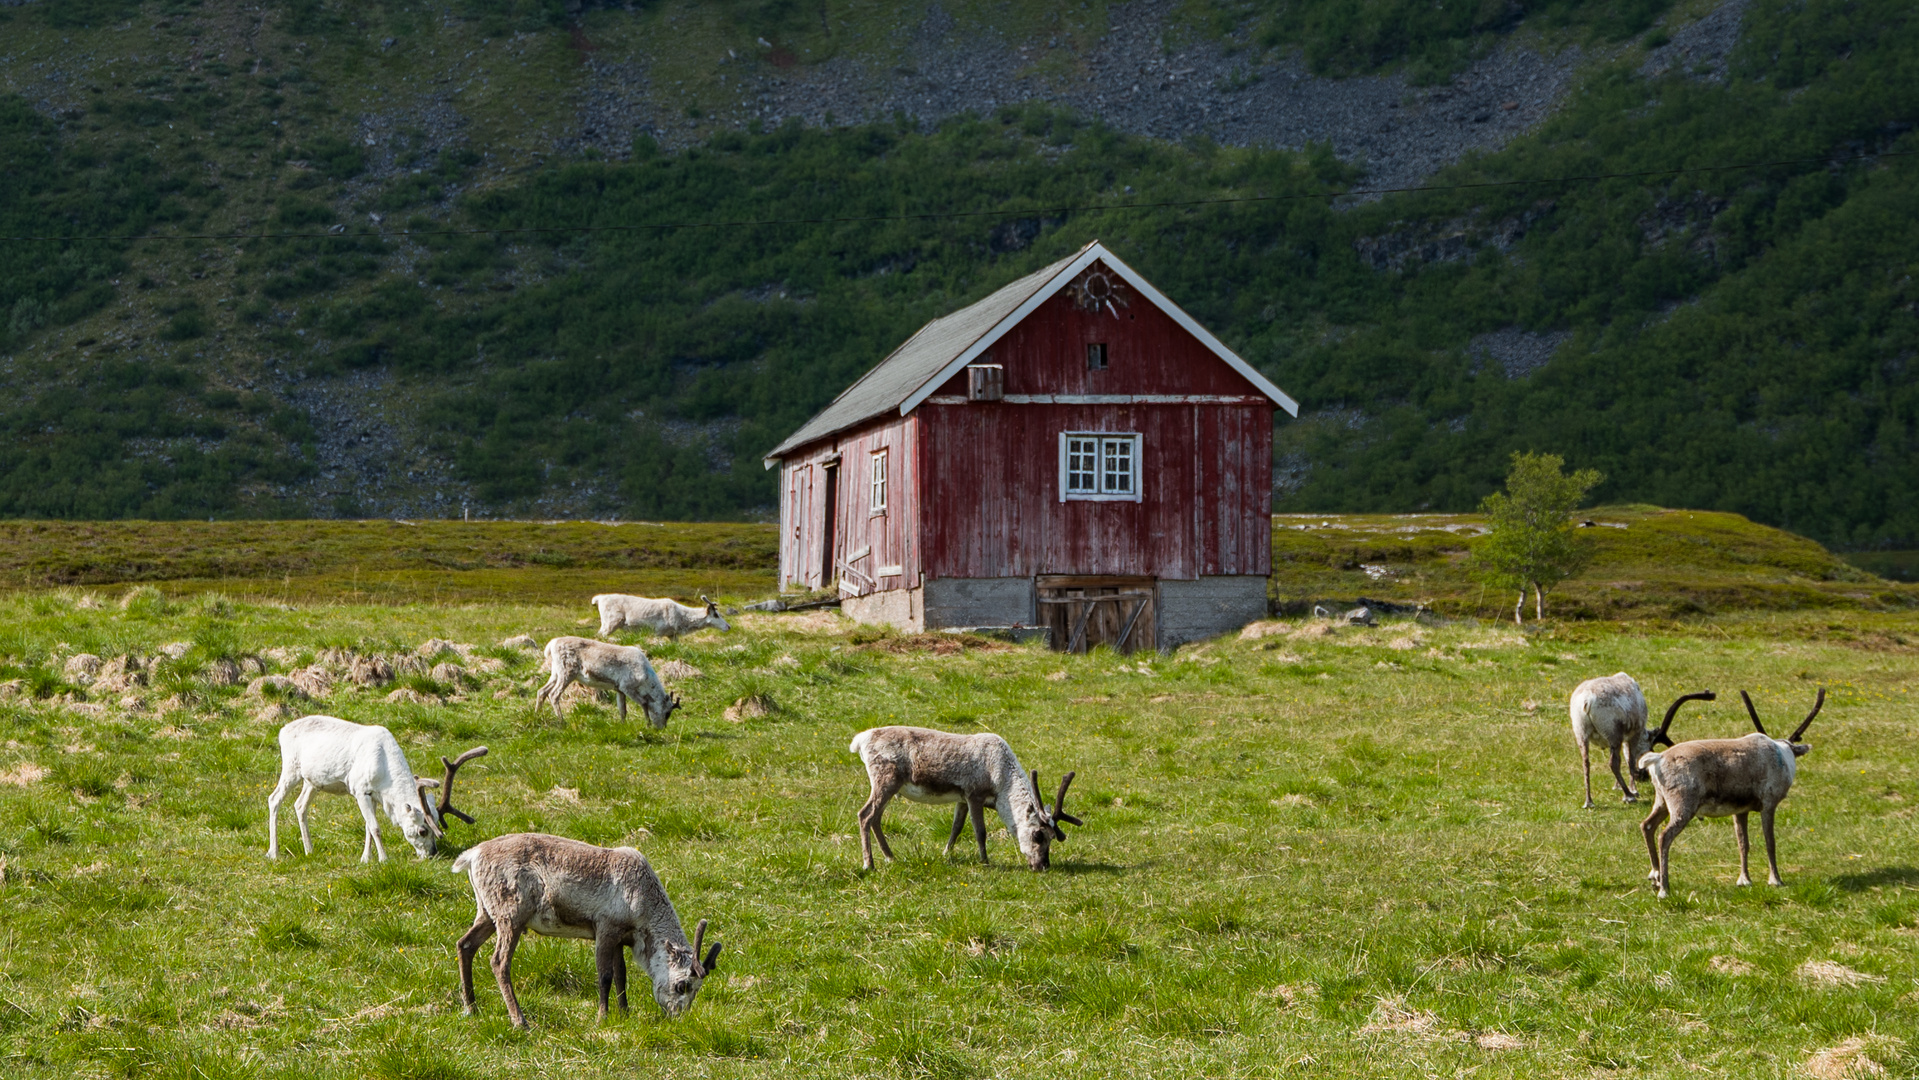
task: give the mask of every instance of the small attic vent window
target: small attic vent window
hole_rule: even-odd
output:
[[[1002,365],[994,364],[977,364],[968,367],[968,399],[972,401],[998,401],[1004,398],[1004,370]]]
[[[1103,343],[1091,343],[1086,346],[1087,364],[1088,370],[1105,370],[1108,366],[1108,358],[1107,345]]]

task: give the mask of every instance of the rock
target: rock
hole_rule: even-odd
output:
[[[507,638],[499,642],[500,647],[527,650],[536,650],[540,648],[539,644],[531,635],[523,634]]]
[[[703,672],[693,665],[682,660],[676,659],[669,659],[658,666],[656,672],[663,681],[676,681],[694,678],[703,677]]]
[[[739,723],[752,719],[764,718],[773,714],[778,708],[771,697],[765,694],[755,694],[739,698],[723,712],[724,719],[730,722]]]
[[[1376,619],[1371,609],[1363,606],[1347,611],[1343,617],[1344,621],[1351,625],[1360,625],[1371,626],[1376,625]]]
[[[387,695],[385,700],[392,703],[408,703],[426,706],[436,705],[440,703],[440,699],[419,692],[409,688],[399,688]]]
[[[282,697],[303,699],[309,696],[294,680],[286,676],[276,675],[265,675],[254,678],[246,687],[245,695],[255,697],[264,697],[271,693]]]
[[[348,679],[357,685],[369,687],[380,687],[392,682],[395,677],[393,667],[385,659],[375,656],[355,657],[348,671]]]
[[[456,687],[468,679],[467,671],[460,665],[448,662],[444,662],[432,666],[427,676],[435,682],[451,687]]]
[[[190,652],[192,647],[191,643],[182,641],[166,643],[158,648],[158,653],[170,660],[180,660]]]
[[[84,686],[92,682],[104,663],[101,657],[88,653],[82,653],[69,658],[64,665],[63,674],[66,681],[76,685]]]
[[[214,660],[208,664],[205,677],[208,684],[212,686],[230,686],[239,684],[243,679],[242,665],[231,658],[222,657]]]
[[[292,684],[308,697],[317,699],[329,696],[334,686],[334,677],[328,669],[318,663],[295,672],[289,677]]]

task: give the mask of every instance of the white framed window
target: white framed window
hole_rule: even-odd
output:
[[[1059,441],[1059,487],[1061,500],[1122,501],[1141,501],[1141,436],[1135,433],[1091,432],[1063,432]]]
[[[870,513],[875,514],[885,513],[887,507],[887,451],[881,450],[870,454]]]

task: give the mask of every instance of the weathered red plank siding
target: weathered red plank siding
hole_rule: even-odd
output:
[[[836,564],[866,546],[870,552],[851,565],[877,582],[877,590],[916,586],[920,569],[918,528],[919,508],[916,459],[918,416],[892,416],[878,423],[838,437],[834,442],[842,456],[842,474],[838,500],[839,527],[836,531]],[[870,465],[873,453],[884,450],[888,460],[888,490],[886,511],[876,514],[871,510]],[[880,577],[878,567],[900,566],[901,573]]]

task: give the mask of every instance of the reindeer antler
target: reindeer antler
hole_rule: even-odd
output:
[[[1084,822],[1080,819],[1063,811],[1063,802],[1070,785],[1077,773],[1070,771],[1063,778],[1057,791],[1052,812],[1052,816],[1055,822],[1065,822],[1084,827]],[[1066,835],[1061,831],[1056,829],[1059,839],[1064,840]]]
[[[1758,716],[1748,693],[1742,689],[1740,694],[1750,718],[1757,732],[1763,735],[1767,734]]]
[[[1790,743],[1797,743],[1814,718],[1818,715],[1822,708],[1826,697],[1825,687],[1819,687],[1816,701],[1812,710],[1805,719],[1786,741]]]
[[[445,781],[441,788],[437,815],[443,824],[445,816],[450,813],[470,825],[476,823],[473,817],[451,805],[451,794],[455,775],[458,769],[470,760],[486,755],[488,750],[487,746],[479,746],[465,752],[451,761],[442,755],[441,760],[445,769]]]
[[[701,977],[708,975],[716,968],[717,959],[723,944],[716,942],[703,960],[699,959],[708,923],[706,919],[701,919],[697,925],[693,949],[695,960],[699,964]]]
[[[1656,747],[1662,743],[1669,747],[1674,745],[1668,734],[1671,723],[1682,705],[1692,700],[1711,701],[1716,700],[1716,694],[1710,690],[1683,695],[1674,700],[1667,711],[1661,726],[1653,733],[1649,740],[1649,745]]]
[[[430,801],[427,796],[428,789],[441,787],[440,782],[427,777],[416,776],[416,793],[421,808],[425,814],[428,830],[436,840],[444,838],[444,831],[442,821],[437,819]]]

